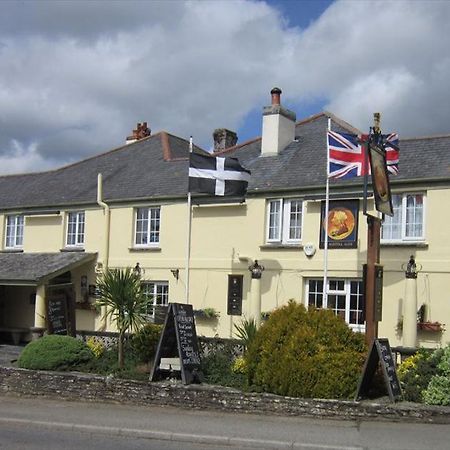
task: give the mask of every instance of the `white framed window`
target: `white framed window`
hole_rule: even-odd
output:
[[[422,241],[425,237],[424,229],[425,207],[425,195],[422,193],[405,193],[403,194],[394,194],[392,198],[394,217],[386,216],[382,228],[381,240],[385,242],[399,242]]]
[[[149,303],[147,309],[147,313],[151,318],[155,318],[158,312],[158,308],[165,307],[169,304],[169,285],[167,281],[155,281],[153,282],[143,282],[142,285],[144,295],[149,299]]]
[[[7,215],[6,218],[5,248],[19,248],[19,249],[23,247],[24,219],[24,215]]]
[[[268,243],[297,244],[301,242],[302,232],[303,210],[303,201],[299,199],[274,199],[267,202],[267,226],[266,239]]]
[[[148,208],[138,208],[136,211],[135,234],[135,246],[155,246],[159,245],[160,239],[160,207],[150,207]]]
[[[71,247],[84,247],[85,231],[85,211],[78,211],[76,212],[69,212],[67,216],[67,233],[66,246]]]
[[[307,306],[318,308],[329,308],[337,315],[343,318],[348,325],[355,331],[364,332],[365,328],[363,288],[363,284],[361,280],[353,279],[328,279],[328,295],[325,299],[324,290],[324,279],[310,279],[306,281],[305,291]]]

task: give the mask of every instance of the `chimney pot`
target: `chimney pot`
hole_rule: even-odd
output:
[[[127,144],[132,143],[138,140],[142,139],[151,135],[151,131],[146,122],[141,123],[137,123],[136,129],[133,130],[131,136],[127,136],[126,141]]]
[[[235,146],[238,140],[238,135],[234,132],[224,128],[220,128],[213,131],[214,147],[214,152],[219,151]]]
[[[280,97],[282,93],[281,89],[277,87],[274,87],[271,91],[272,101],[272,105],[280,105]]]

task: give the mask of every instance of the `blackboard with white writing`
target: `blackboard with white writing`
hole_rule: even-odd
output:
[[[164,374],[165,369],[160,368],[161,358],[179,358],[181,377],[184,384],[189,384],[195,382],[200,382],[202,377],[200,369],[201,362],[198,342],[192,305],[177,303],[170,303],[168,309],[163,330],[160,337],[158,345],[151,377],[151,381],[155,381],[161,378]]]
[[[66,335],[68,334],[67,311],[67,300],[64,294],[55,295],[47,299],[47,310],[48,330],[49,334],[55,334]]]
[[[378,368],[381,368],[386,389],[391,401],[394,402],[400,400],[402,397],[401,387],[397,375],[394,358],[390,347],[388,339],[382,338],[375,339],[366,360],[359,383],[355,400],[359,400],[366,397],[370,397],[370,392],[373,384],[374,376]]]

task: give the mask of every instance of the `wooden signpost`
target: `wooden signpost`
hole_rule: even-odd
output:
[[[163,330],[158,344],[153,367],[150,377],[150,381],[156,381],[173,372],[178,371],[177,366],[181,374],[181,378],[184,384],[189,384],[202,381],[202,375],[200,369],[200,354],[192,306],[191,304],[170,303],[166,316]],[[167,366],[161,363],[168,360],[175,364]]]
[[[381,338],[379,339],[375,339],[372,346],[365,363],[361,377],[359,382],[355,400],[358,400],[369,397],[369,393],[373,385],[374,376],[378,368],[381,367],[386,389],[392,402],[398,401],[402,398],[402,394],[399,380],[396,372],[395,363],[388,339]]]

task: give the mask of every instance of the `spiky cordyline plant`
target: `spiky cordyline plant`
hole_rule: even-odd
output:
[[[146,322],[147,306],[151,300],[145,296],[142,289],[140,275],[136,273],[130,268],[125,269],[109,269],[104,272],[98,282],[98,286],[100,297],[96,305],[105,307],[105,319],[110,318],[115,323],[119,333],[118,352],[118,364],[121,369],[124,367],[124,343],[125,333],[128,331],[136,330]]]

